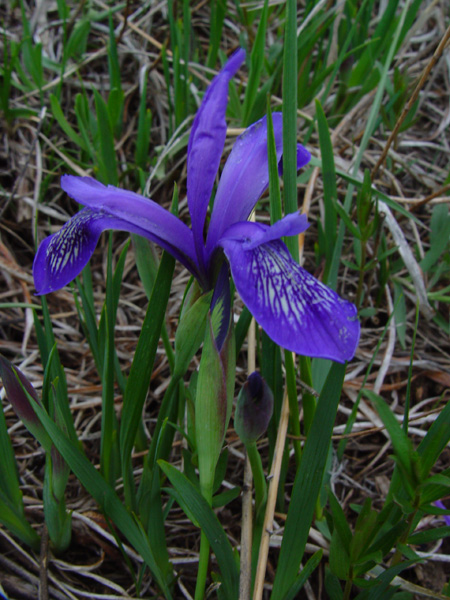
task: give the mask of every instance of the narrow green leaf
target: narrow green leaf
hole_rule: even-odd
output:
[[[86,50],[88,36],[90,31],[91,23],[89,19],[85,17],[85,19],[76,23],[73,29],[69,39],[64,46],[65,61],[73,57],[81,58]]]
[[[92,161],[96,163],[95,151],[92,140],[94,134],[97,128],[91,127],[90,120],[90,112],[88,100],[85,92],[75,95],[75,116],[76,114],[78,128],[83,139],[85,147],[88,149],[89,155]]]
[[[210,38],[208,53],[207,66],[211,69],[215,67],[218,52],[222,35],[223,26],[227,7],[226,4],[226,0],[214,0],[211,3],[211,17],[209,34]]]
[[[422,476],[427,476],[431,469],[436,463],[438,458],[444,449],[448,444],[450,440],[450,402],[447,402],[445,406],[432,424],[426,435],[417,448],[417,452],[421,456]]]
[[[140,554],[155,577],[156,581],[167,598],[171,600],[172,596],[165,580],[161,573],[152,550],[140,525],[124,506],[113,489],[103,478],[82,452],[78,444],[70,441],[52,421],[45,410],[31,399],[35,411],[56,447],[86,490],[97,502],[111,521],[115,524],[125,536],[129,542]]]
[[[450,535],[450,526],[444,526],[424,531],[420,531],[411,535],[408,539],[408,544],[414,545],[418,545],[427,544],[434,542],[440,539],[448,538]]]
[[[85,142],[81,136],[79,136],[68,122],[62,110],[59,102],[56,96],[50,93],[50,99],[51,109],[54,117],[67,137],[71,140],[84,151],[88,153],[88,148]]]
[[[136,143],[135,158],[136,164],[143,169],[145,169],[149,159],[149,155],[150,133],[152,121],[152,112],[147,106],[147,71],[144,71],[143,75],[142,86],[139,107],[138,127]]]
[[[35,551],[39,551],[40,543],[40,538],[36,532],[26,520],[23,514],[18,514],[18,511],[0,497],[0,523],[2,524],[14,535],[29,546]]]
[[[382,397],[371,390],[365,389],[364,393],[375,406],[379,415],[387,429],[397,458],[404,470],[408,475],[412,482],[414,478],[414,473],[412,461],[413,451],[411,442],[394,416],[391,410]]]
[[[352,540],[352,534],[349,526],[347,522],[347,519],[343,510],[337,499],[331,490],[328,490],[328,498],[333,519],[333,525],[338,532],[345,549],[349,551],[350,544]]]
[[[197,489],[187,478],[173,466],[166,462],[162,461],[158,461],[159,466],[167,476],[178,493],[183,497],[183,501],[200,525],[207,538],[216,557],[222,576],[222,586],[225,593],[225,597],[229,600],[234,600],[238,597],[239,579],[239,575],[233,551],[224,530],[213,511]]]
[[[99,175],[103,183],[117,186],[118,182],[118,176],[116,159],[113,134],[109,117],[107,105],[95,88],[93,89],[98,123],[98,153]]]
[[[416,560],[407,560],[409,561],[404,561],[383,571],[376,579],[377,584],[369,590],[366,590],[357,596],[357,600],[385,600],[391,597],[395,591],[395,589],[389,589],[392,581],[397,576],[405,569],[411,566],[417,562]]]
[[[65,552],[70,544],[72,528],[71,512],[67,512],[64,497],[58,499],[54,492],[54,484],[52,460],[50,454],[47,454],[46,459],[45,472],[43,488],[43,500],[45,520],[47,527],[50,539],[57,553]]]
[[[285,530],[272,595],[273,600],[283,599],[295,580],[303,555],[318,496],[321,488],[336,412],[340,397],[345,370],[345,365],[333,363],[319,398],[313,422],[304,448],[301,462],[295,480],[285,526]]]
[[[250,64],[248,80],[244,99],[242,123],[245,128],[250,124],[249,118],[253,107],[255,99],[261,80],[261,74],[264,58],[266,32],[268,15],[268,0],[264,0],[264,4],[262,10],[259,20],[258,27],[253,46],[250,58]]]
[[[127,502],[130,506],[134,506],[134,487],[133,474],[131,468],[131,453],[146,396],[148,391],[154,360],[170,291],[175,261],[170,255],[164,252],[161,260],[152,294],[149,303],[125,390],[121,421],[120,438],[120,446],[122,465],[122,472],[124,479],[124,486]]]
[[[200,484],[203,495],[211,502],[216,465],[219,458],[228,421],[228,404],[226,380],[227,373],[225,371],[221,356],[215,343],[211,314],[208,314],[204,341],[197,385],[195,407],[196,420],[195,427],[196,445],[198,453],[199,471]]]
[[[2,408],[0,406],[0,456],[2,457],[0,463],[0,521],[15,535],[20,539],[36,550],[39,548],[39,537],[35,531],[27,521],[25,516],[23,500],[19,482],[17,467],[15,459],[14,452],[7,430],[5,416]]]
[[[76,283],[78,292],[81,299],[81,305],[77,295],[74,291],[74,298],[77,309],[79,319],[92,354],[100,377],[102,376],[103,368],[103,358],[100,354],[98,342],[98,329],[95,311],[95,307],[91,301],[89,294],[85,290],[85,286],[81,283],[80,278],[76,278]]]
[[[268,155],[269,177],[270,218],[271,224],[273,224],[282,218],[282,208],[280,186],[275,140],[273,128],[273,122],[270,104],[270,99],[268,96],[267,101],[267,143]]]
[[[23,510],[22,494],[20,490],[17,467],[14,453],[10,438],[8,434],[3,408],[0,408],[0,455],[2,458],[0,462],[0,489],[10,501],[13,505],[19,507]],[[0,376],[2,371],[0,366]]]
[[[102,401],[100,457],[101,472],[106,481],[113,486],[120,471],[118,463],[118,423],[115,408],[115,381],[114,377],[115,369],[115,325],[116,309],[118,301],[118,293],[114,285],[112,267],[112,231],[109,235],[107,263],[106,298],[102,313],[105,328],[102,383]]]
[[[298,576],[291,587],[285,595],[284,600],[294,600],[298,597],[297,595],[319,564],[321,560],[324,551],[320,549],[311,556],[306,563]]]
[[[450,235],[450,216],[447,205],[443,204],[441,205],[436,205],[433,210],[430,226],[430,247],[425,256],[420,263],[420,267],[427,272],[434,266],[435,266],[441,255],[448,246]]]
[[[297,21],[297,0],[286,0],[286,17],[284,41],[283,70],[282,95],[283,101],[283,169],[284,191],[284,214],[292,213],[298,211],[297,196],[297,86],[293,83],[297,81],[298,72],[297,65],[297,37],[296,33]],[[287,246],[293,258],[298,262],[299,256],[298,244],[296,239],[292,237],[287,240]]]
[[[319,100],[316,100],[316,110],[322,166],[322,171],[324,191],[324,223],[326,264],[327,266],[324,280],[326,283],[328,270],[331,264],[334,247],[337,235],[337,222],[336,209],[337,195],[336,176],[332,143],[327,121],[323,110]]]

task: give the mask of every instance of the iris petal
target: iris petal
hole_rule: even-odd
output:
[[[213,252],[217,242],[226,230],[234,223],[246,221],[258,200],[268,187],[269,181],[267,146],[267,125],[266,116],[250,126],[236,141],[222,173],[216,195],[207,238],[206,249],[207,257]],[[282,163],[282,113],[275,112],[272,116],[277,159],[280,165],[280,172]],[[311,160],[311,155],[300,143],[297,147],[297,169],[304,166]]]
[[[269,178],[267,148],[267,124],[266,117],[263,118],[247,128],[243,134],[238,137],[228,158],[222,173],[216,194],[208,232],[206,248],[207,254],[212,252],[219,239],[227,228],[234,223],[246,220],[262,194],[268,188]],[[277,160],[281,160],[282,150],[282,113],[273,113],[273,125],[277,155]]]
[[[196,247],[198,255],[203,256],[203,230],[206,214],[214,183],[220,162],[226,135],[226,123],[225,118],[228,96],[228,85],[230,80],[239,68],[245,57],[245,50],[239,49],[232,55],[218,75],[213,80],[207,90],[201,105],[194,120],[188,144],[187,171],[187,187],[188,203]]]
[[[61,187],[68,195],[80,204],[112,216],[124,222],[128,223],[128,227],[134,227],[146,232],[149,239],[156,241],[164,248],[178,248],[178,254],[185,255],[194,265],[196,261],[192,232],[185,224],[172,214],[152,200],[133,192],[121,189],[110,185],[106,186],[92,178],[64,175],[61,179]],[[136,230],[125,227],[123,230],[134,232]],[[163,246],[162,239],[165,243]]]
[[[332,290],[320,282],[301,267],[292,259],[284,243],[279,240],[269,239],[271,234],[259,245],[252,244],[252,237],[261,235],[261,226],[247,222],[238,237],[238,226],[230,228],[220,242],[229,261],[235,285],[242,299],[257,321],[274,341],[281,346],[298,354],[329,359],[339,362],[344,362],[353,358],[359,339],[360,326],[356,316],[356,307],[351,303],[342,299]]]
[[[89,208],[85,208],[75,215],[56,233],[48,237],[40,244],[34,260],[33,273],[37,294],[45,294],[59,289],[74,279],[82,270],[90,259],[92,255],[102,232],[109,229],[126,231],[138,234],[156,242],[171,253],[197,276],[197,272],[188,259],[163,239],[138,227],[127,221],[116,217],[101,210],[93,210]]]

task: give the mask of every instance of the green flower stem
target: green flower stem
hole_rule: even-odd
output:
[[[288,395],[290,419],[291,431],[295,438],[293,442],[297,466],[298,468],[301,458],[301,453],[299,412],[297,396],[296,381],[296,374],[293,353],[286,350],[285,353],[286,380]]]
[[[343,600],[349,600],[351,591],[353,586],[353,572],[352,574],[353,569],[351,567],[349,577],[346,581],[345,586],[343,597]]]
[[[201,536],[200,547],[199,562],[196,585],[195,592],[195,600],[203,600],[208,570],[210,550],[210,545],[208,539],[202,529]],[[212,504],[212,498],[213,480],[206,482],[200,482],[201,493],[211,507]]]
[[[252,442],[247,445],[246,448],[251,466],[254,483],[255,495],[255,509],[256,521],[260,513],[264,510],[267,498],[267,486],[262,463],[260,455],[257,449],[256,442]]]
[[[209,557],[210,545],[208,540],[204,532],[202,530],[201,535],[199,562],[197,578],[195,592],[195,600],[203,600],[207,574],[208,572]]]

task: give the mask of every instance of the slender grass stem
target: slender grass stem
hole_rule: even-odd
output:
[[[359,270],[358,283],[356,297],[356,306],[360,306],[363,289],[364,277],[365,268],[367,252],[365,240],[361,245],[361,261]]]
[[[265,576],[270,539],[279,481],[289,418],[289,403],[287,395],[287,390],[285,390],[279,425],[270,476],[270,483],[262,533],[253,595],[253,600],[261,600],[263,593]]]
[[[295,455],[298,468],[301,459],[300,426],[300,422],[296,383],[296,373],[293,355],[291,351],[285,351],[286,378],[286,382],[289,404],[290,422],[292,433],[295,437],[293,441]]]
[[[351,591],[353,586],[352,578],[348,577],[350,578],[346,580],[343,596],[343,600],[349,600]]]
[[[244,470],[244,489],[242,505],[242,518],[240,572],[239,595],[240,600],[249,600],[251,596],[251,578],[253,531],[252,496],[252,475],[255,477],[252,461],[248,447]],[[247,373],[249,375],[255,371],[256,365],[256,326],[253,318],[250,323],[248,334]],[[255,220],[255,214],[253,213],[250,218],[251,222]]]
[[[251,575],[253,526],[252,487],[252,469],[248,453],[245,460],[244,473],[242,507],[241,549],[240,556],[240,569],[239,600],[249,600],[251,596]]]
[[[259,453],[255,442],[247,445],[247,453],[251,466],[253,476],[255,492],[255,513],[257,517],[261,509],[263,509],[267,498],[267,488],[261,457]]]
[[[316,408],[316,400],[313,394],[305,390],[304,390],[302,394],[303,418],[305,436],[307,436],[313,420]],[[311,361],[309,357],[301,356],[299,358],[300,373],[302,382],[312,389],[313,385],[311,369]]]

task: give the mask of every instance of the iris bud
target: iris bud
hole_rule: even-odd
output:
[[[41,404],[36,391],[32,385],[20,370],[12,365],[9,361],[0,355],[0,379],[2,380],[8,399],[17,415],[22,421],[27,428],[47,451],[51,449],[51,441],[46,431],[34,411],[27,394],[37,403]]]
[[[248,378],[240,392],[237,401],[234,422],[236,431],[239,436],[246,446],[256,441],[267,429],[273,410],[273,394],[266,382],[256,370]]]

